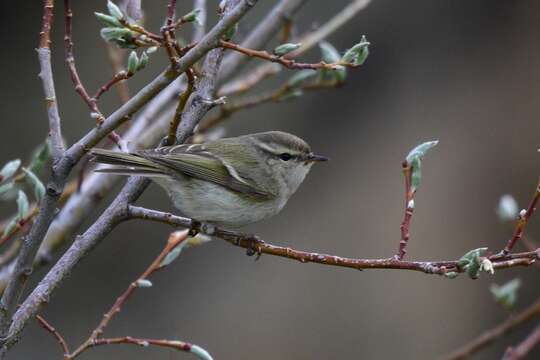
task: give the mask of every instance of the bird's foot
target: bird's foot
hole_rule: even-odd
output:
[[[256,255],[255,261],[259,260],[262,254],[261,246],[265,244],[265,242],[257,236],[255,235],[245,235],[244,239],[248,241],[248,245],[246,248],[246,254],[247,256],[251,256]]]

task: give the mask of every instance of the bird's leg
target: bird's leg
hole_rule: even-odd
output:
[[[206,234],[209,235],[214,235],[219,237],[235,245],[245,247],[246,249],[246,255],[250,256],[257,255],[255,260],[258,260],[262,254],[261,246],[265,244],[265,242],[257,236],[252,234],[246,234],[238,232],[216,228],[214,226],[212,234]]]
[[[257,236],[255,235],[244,235],[245,237],[244,239],[248,241],[248,245],[246,248],[246,255],[248,256],[252,256],[256,254],[256,256],[255,261],[260,260],[258,259],[262,256],[261,245],[265,245],[264,241]]]

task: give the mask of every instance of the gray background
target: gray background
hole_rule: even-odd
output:
[[[272,129],[287,130],[308,140],[316,151],[331,157],[332,161],[316,167],[280,216],[248,228],[271,243],[353,257],[386,257],[396,252],[403,204],[401,161],[410,148],[424,140],[440,139],[440,144],[424,162],[424,179],[417,198],[408,257],[412,259],[452,259],[477,246],[502,247],[511,234],[511,225],[499,223],[493,211],[501,194],[510,192],[524,207],[533,191],[538,174],[538,96],[540,84],[539,3],[535,1],[400,1],[378,0],[329,39],[340,49],[345,49],[366,34],[372,43],[370,56],[364,67],[351,72],[343,89],[311,93],[298,100],[258,108],[240,113],[226,124],[228,136]],[[493,302],[488,287],[520,275],[524,283],[517,306],[521,309],[537,296],[538,269],[512,269],[473,281],[464,277],[452,280],[405,271],[359,271],[306,264],[264,255],[257,263],[240,249],[217,241],[184,253],[179,261],[152,278],[155,287],[138,291],[107,329],[106,335],[183,339],[202,345],[218,359],[323,359],[338,358],[385,359],[430,359],[449,351],[506,318],[506,312]],[[85,339],[114,300],[159,252],[171,228],[161,225],[132,222],[121,226],[76,269],[42,313],[62,332],[72,347]],[[4,1],[0,20],[3,35],[0,98],[3,110],[1,162],[27,154],[45,137],[47,129],[35,51],[40,24],[40,1]],[[104,1],[75,1],[75,53],[85,85],[92,90],[110,78],[110,71],[92,11],[105,11]],[[62,57],[62,18],[56,17],[54,66],[65,135],[70,144],[92,127],[86,107],[73,92]],[[31,323],[10,359],[60,359],[60,350],[50,335]],[[168,350],[113,346],[89,350],[81,359],[186,359],[192,356]],[[310,1],[297,21],[300,31],[310,30],[348,2]],[[534,325],[530,324],[483,353],[477,359],[499,358],[505,347],[522,339]],[[164,54],[158,54],[149,68],[128,83],[134,92],[166,65]],[[164,210],[171,209],[161,190],[153,185],[138,203]],[[158,29],[165,12],[165,1],[144,1],[152,29]],[[243,37],[266,11],[271,3],[262,1],[242,24],[238,37]],[[119,104],[115,93],[105,95],[102,108],[107,114]],[[526,231],[532,238],[540,237],[537,217]],[[2,204],[4,215],[13,210],[14,204]],[[37,282],[46,272],[40,268],[32,278]],[[182,0],[182,9],[188,11],[190,3]],[[316,60],[315,50],[305,57]]]

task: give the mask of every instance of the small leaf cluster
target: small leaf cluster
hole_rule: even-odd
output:
[[[421,170],[422,160],[425,155],[427,151],[434,147],[438,144],[438,140],[435,140],[422,143],[410,151],[406,158],[406,164],[410,167],[411,175],[411,191],[415,192],[419,186],[421,179]]]
[[[472,279],[477,279],[481,271],[489,272],[489,273],[493,274],[494,270],[492,264],[490,260],[484,257],[485,253],[486,253],[488,248],[484,247],[471,250],[465,254],[459,259],[457,263],[457,267],[461,270],[467,273],[468,276]]]
[[[318,70],[312,70],[308,69],[299,71],[289,78],[286,85],[289,89],[278,99],[285,100],[303,95],[303,87],[311,85],[316,85],[339,86],[345,81],[347,74],[346,64],[360,65],[364,63],[369,53],[368,49],[369,43],[363,35],[361,42],[350,49],[342,56],[336,48],[328,42],[324,41],[319,44],[322,61],[327,64],[335,64],[335,69],[329,69],[325,68]],[[284,56],[298,49],[302,46],[300,43],[285,43],[276,47],[272,52],[277,56]]]
[[[45,186],[36,174],[40,174],[43,170],[49,158],[49,150],[48,146],[45,142],[35,151],[27,167],[21,166],[22,163],[20,159],[15,159],[8,162],[4,165],[0,171],[0,200],[16,200],[17,208],[17,213],[5,228],[2,237],[4,237],[11,233],[20,223],[28,218],[31,212],[28,197],[23,188],[24,182],[32,189],[35,200],[39,203],[43,198],[45,194]]]
[[[109,15],[95,11],[95,15],[98,19],[105,27],[101,29],[100,33],[102,38],[106,41],[116,44],[118,47],[123,48],[134,49],[147,42],[148,40],[144,34],[141,35],[130,29],[129,19],[116,4],[109,0],[107,4]]]
[[[495,301],[507,309],[510,309],[514,306],[517,299],[517,293],[521,285],[521,280],[517,278],[502,285],[493,284],[490,286],[490,290],[493,296]]]

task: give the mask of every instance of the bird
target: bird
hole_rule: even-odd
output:
[[[203,223],[208,223],[222,228],[235,229],[269,218],[280,212],[304,180],[314,163],[328,161],[327,157],[314,154],[307,142],[296,136],[282,131],[264,132],[214,140],[198,144],[186,144],[139,150],[127,153],[95,148],[90,151],[93,161],[112,166],[100,167],[94,171],[111,174],[143,176],[151,179],[166,191],[173,204],[183,215]]]

